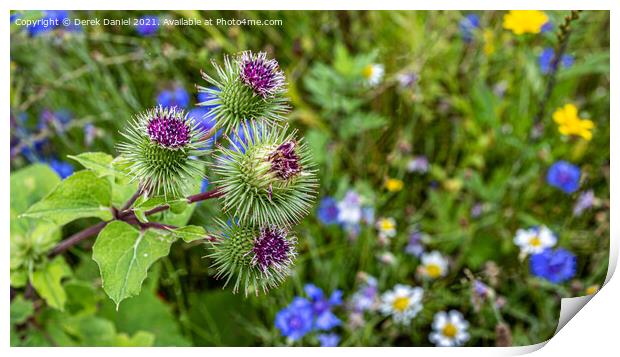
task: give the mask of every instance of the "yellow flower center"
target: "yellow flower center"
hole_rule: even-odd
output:
[[[441,269],[439,265],[435,264],[429,264],[425,267],[427,275],[432,278],[436,278],[440,276],[441,274]]]
[[[369,64],[362,70],[362,74],[365,78],[369,79],[372,75],[374,71],[373,66],[370,64]]]
[[[389,220],[385,219],[383,220],[382,220],[380,224],[381,230],[385,231],[392,230],[395,228],[393,223]]]
[[[457,329],[456,326],[450,323],[448,323],[443,327],[442,332],[442,334],[447,337],[449,338],[453,338],[455,337],[457,333]]]
[[[409,298],[407,297],[397,297],[393,302],[393,308],[398,311],[401,312],[405,311],[409,305]]]
[[[536,247],[540,247],[541,245],[541,239],[537,236],[533,237],[532,237],[529,242],[531,246]]]

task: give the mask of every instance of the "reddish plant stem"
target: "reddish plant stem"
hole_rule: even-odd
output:
[[[142,193],[140,188],[130,199],[119,213],[115,213],[115,218],[110,221],[104,221],[83,230],[74,234],[68,238],[62,241],[51,250],[48,257],[53,257],[60,254],[82,241],[98,234],[106,225],[112,221],[117,220],[123,221],[132,224],[136,224],[142,228],[152,228],[170,230],[178,227],[155,222],[140,223],[134,213],[129,208]],[[194,203],[218,197],[224,194],[218,187],[216,189],[187,197],[188,203]],[[144,213],[147,216],[167,210],[171,207],[167,204],[154,208]]]
[[[130,208],[135,202],[142,193],[143,192],[143,188],[140,186],[139,185],[138,189],[133,195],[125,204],[120,210],[120,212],[122,212]]]
[[[110,221],[104,221],[99,223],[74,234],[68,238],[62,241],[57,245],[52,250],[49,254],[50,257],[53,257],[65,251],[76,244],[86,239],[98,234]]]
[[[221,197],[224,193],[220,188],[215,188],[215,189],[201,193],[194,195],[188,197],[187,200],[189,204],[193,203],[206,200],[213,198]]]
[[[163,230],[172,230],[177,228],[179,228],[173,225],[169,225],[156,222],[144,222],[146,223],[139,222],[138,225],[143,229],[153,228]]]

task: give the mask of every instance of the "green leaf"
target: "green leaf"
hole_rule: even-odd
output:
[[[112,156],[105,153],[99,152],[87,152],[74,156],[69,154],[68,157],[79,162],[83,166],[88,169],[94,171],[99,177],[110,176],[115,176],[120,173],[113,167],[112,163],[114,159]]]
[[[10,321],[11,325],[20,324],[26,321],[32,315],[34,311],[34,307],[32,301],[23,299],[23,296],[19,295],[14,298],[10,305]]]
[[[146,196],[140,196],[134,204],[133,211],[139,221],[143,223],[148,222],[148,218],[144,213],[156,207],[166,204],[165,198],[160,196],[156,197],[146,198]]]
[[[107,225],[99,234],[93,248],[93,258],[99,266],[102,278],[103,287],[108,296],[115,302],[117,310],[121,301],[129,297],[139,294],[142,283],[146,277],[149,267],[161,257],[168,255],[170,246],[176,240],[172,234],[153,230],[140,231],[125,222],[116,221]]]
[[[131,337],[125,334],[119,334],[116,336],[116,340],[114,345],[120,347],[149,347],[153,345],[155,339],[154,335],[148,332],[143,331],[139,331]]]
[[[181,199],[183,200],[178,200],[170,202],[169,201],[170,211],[175,214],[180,214],[184,212],[188,207],[189,204],[186,199]]]
[[[20,214],[27,210],[29,206],[43,198],[60,182],[60,178],[49,166],[41,164],[35,164],[12,173],[10,179],[10,261],[11,287],[24,287],[27,281],[28,268],[34,260],[43,255],[60,239],[60,233],[55,224],[39,220],[27,218],[19,218]]]
[[[203,227],[199,226],[190,225],[185,227],[179,228],[172,231],[178,238],[180,238],[187,243],[189,243],[193,241],[200,240],[207,238],[207,232]]]
[[[108,220],[112,218],[112,214],[110,209],[111,199],[111,187],[109,181],[105,179],[97,177],[95,173],[91,171],[85,170],[76,173],[60,183],[53,191],[40,201],[29,208],[22,216],[25,217],[40,218],[48,220],[59,225],[63,225],[76,219],[87,217],[97,217],[104,220]]]
[[[69,267],[65,262],[63,258],[59,256],[33,272],[31,282],[37,292],[46,302],[50,306],[59,310],[63,310],[67,298],[66,293],[61,283],[62,279],[71,275],[71,271]]]
[[[10,196],[11,218],[15,217],[27,210],[29,206],[43,198],[46,195],[61,181],[59,177],[49,166],[42,164],[34,164],[10,174]]]
[[[152,333],[155,337],[154,346],[189,346],[192,344],[180,333],[179,319],[174,315],[170,306],[169,306],[153,292],[143,288],[143,290],[139,295],[128,299],[123,302],[123,308],[118,311],[116,311],[113,303],[109,300],[102,303],[99,315],[114,322],[119,332],[130,334],[136,334],[140,331],[146,331]]]

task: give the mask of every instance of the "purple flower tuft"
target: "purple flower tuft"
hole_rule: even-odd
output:
[[[264,98],[270,97],[283,87],[284,83],[284,76],[276,60],[272,59],[267,59],[266,53],[262,52],[255,54],[249,51],[242,53],[239,63],[240,67],[240,79],[256,93]]]
[[[266,271],[270,267],[280,269],[291,261],[293,245],[290,241],[286,239],[286,232],[282,229],[274,227],[266,227],[261,229],[260,234],[256,239],[252,251],[254,255],[252,259],[252,263],[259,266],[262,271]]]
[[[286,180],[299,174],[302,170],[299,157],[295,151],[297,145],[295,141],[288,141],[278,146],[279,147],[268,156],[268,160],[271,164],[271,171],[275,173],[280,179]]]
[[[191,134],[191,129],[188,123],[184,119],[165,117],[155,117],[148,121],[147,128],[147,132],[151,140],[164,147],[174,149],[185,146],[190,142]]]

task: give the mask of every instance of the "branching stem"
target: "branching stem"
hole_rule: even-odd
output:
[[[103,221],[98,223],[72,235],[55,246],[49,253],[50,258],[62,253],[80,242],[98,234],[109,223],[116,220],[123,221],[132,224],[136,224],[142,229],[154,228],[159,229],[168,230],[177,228],[178,227],[156,222],[150,222],[142,223],[138,221],[133,211],[130,209],[142,192],[140,187],[137,192],[127,201],[119,213],[115,214],[115,218],[109,221]],[[221,190],[217,188],[212,190],[187,197],[187,201],[189,204],[219,197],[223,194]],[[146,216],[168,210],[170,207],[167,203],[145,212]]]

